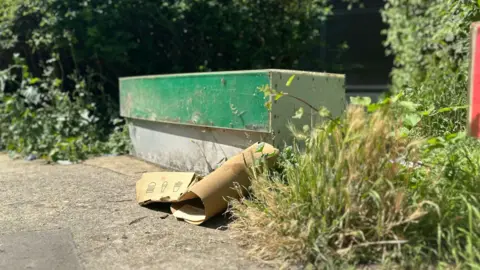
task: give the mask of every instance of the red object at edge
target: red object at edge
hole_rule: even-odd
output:
[[[469,119],[468,123],[469,127],[469,132],[472,137],[480,138],[480,23],[476,23],[472,25],[472,55],[470,75],[470,100]]]

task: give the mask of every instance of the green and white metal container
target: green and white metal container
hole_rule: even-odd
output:
[[[138,157],[171,169],[186,171],[194,171],[201,174],[205,174],[213,170],[223,161],[258,141],[264,141],[281,148],[286,143],[290,143],[292,138],[287,126],[288,121],[300,128],[317,123],[321,118],[318,114],[303,103],[292,97],[282,97],[278,101],[272,100],[271,111],[264,104],[273,97],[265,97],[259,88],[267,86],[278,91],[282,91],[306,101],[317,108],[323,106],[329,109],[334,116],[339,115],[344,110],[345,100],[344,75],[286,70],[261,70],[144,76],[120,78],[120,94],[121,116],[127,118],[130,126],[130,134],[133,146],[133,154]],[[304,116],[300,119],[291,118],[300,107],[304,107]],[[296,75],[289,87],[285,86],[291,75]]]

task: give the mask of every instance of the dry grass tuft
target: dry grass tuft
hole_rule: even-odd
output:
[[[411,140],[401,134],[402,122],[387,108],[371,113],[366,113],[364,107],[350,106],[342,119],[329,121],[306,136],[305,150],[301,152],[297,149],[291,152],[284,151],[278,171],[271,171],[255,177],[252,181],[252,198],[233,204],[233,211],[236,221],[232,226],[234,235],[249,251],[251,255],[265,260],[280,259],[289,263],[305,262],[309,261],[319,266],[333,266],[339,262],[356,263],[377,263],[385,257],[398,252],[408,240],[404,238],[404,231],[408,225],[416,222],[426,214],[429,202],[414,202],[408,197],[407,189],[414,168],[405,164],[419,161],[419,142]]]

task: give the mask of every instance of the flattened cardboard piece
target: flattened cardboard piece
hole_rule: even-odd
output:
[[[197,177],[195,173],[185,172],[152,172],[150,173],[144,173],[141,178],[136,184],[136,200],[141,205],[145,205],[156,202],[175,202],[179,200],[179,198],[187,192],[189,187],[197,181]]]
[[[256,143],[227,161],[220,167],[197,183],[192,186],[187,193],[180,197],[178,202],[172,204],[171,209],[174,216],[178,219],[182,219],[187,222],[193,224],[198,225],[227,209],[229,199],[240,199],[241,193],[245,194],[246,190],[250,184],[248,169],[253,164],[255,160],[266,154],[269,161],[274,160],[278,154],[278,150],[271,145],[265,143],[261,152],[256,152],[260,144]]]

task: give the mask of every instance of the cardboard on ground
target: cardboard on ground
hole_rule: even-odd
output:
[[[198,179],[195,173],[189,172],[152,172],[148,173],[144,173],[141,179],[136,182],[136,196],[137,202],[141,205],[145,205],[157,202],[177,202],[181,196],[187,192],[190,186],[194,184]]]
[[[245,194],[250,182],[249,170],[256,160],[266,156],[268,166],[272,164],[278,154],[278,150],[271,145],[264,143],[256,143],[237,155],[232,157],[216,170],[208,175],[200,181],[198,177],[194,173],[184,172],[159,172],[145,173],[136,185],[136,194],[137,202],[141,205],[145,205],[157,202],[167,202],[172,203],[170,209],[175,217],[192,224],[199,225],[228,208],[228,201],[232,199],[238,199]]]
[[[238,199],[245,194],[247,189],[250,184],[250,176],[248,171],[255,161],[267,155],[267,161],[274,161],[279,151],[271,145],[264,143],[260,144],[256,143],[235,156],[226,161],[224,164],[197,183],[191,186],[188,192],[183,195],[175,202],[171,206],[171,210],[173,214],[177,219],[181,219],[189,223],[197,225],[201,224],[210,218],[218,214],[227,209],[228,201],[232,199]]]

